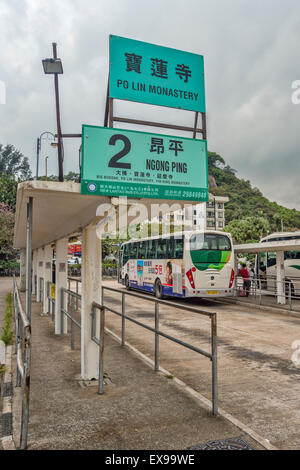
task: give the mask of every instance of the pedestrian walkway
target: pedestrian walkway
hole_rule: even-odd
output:
[[[111,336],[105,334],[105,371],[110,379],[104,389],[104,395],[97,395],[97,386],[85,386],[80,379],[80,352],[78,340],[75,351],[70,350],[70,340],[68,336],[55,336],[52,320],[47,316],[41,316],[41,305],[34,302],[32,310],[32,356],[30,418],[28,444],[28,449],[103,449],[107,450],[144,449],[184,449],[208,441],[239,437],[245,440],[254,448],[263,448],[237,427],[222,417],[214,417],[197,402],[174,384],[172,379],[155,372],[126,348],[122,348]],[[18,429],[15,425],[16,439],[18,435]],[[16,403],[14,414],[18,412]]]

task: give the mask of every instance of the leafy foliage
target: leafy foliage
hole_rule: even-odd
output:
[[[6,345],[11,344],[13,336],[12,323],[12,315],[13,311],[12,304],[13,302],[12,293],[9,293],[6,298],[6,305],[3,322],[3,326],[2,330],[1,339]]]
[[[224,230],[230,232],[233,238],[234,243],[247,243],[258,242],[261,237],[266,236],[270,229],[270,225],[267,219],[263,217],[256,216],[252,216],[234,220],[227,224]]]
[[[0,203],[0,254],[6,255],[12,252],[13,248],[13,242],[14,220],[14,214],[7,204]]]
[[[0,176],[4,173],[13,177],[17,179],[19,178],[22,180],[27,180],[31,179],[31,172],[28,159],[18,150],[11,144],[7,144],[5,147],[0,143]]]
[[[0,203],[6,204],[9,208],[14,209],[16,204],[16,198],[18,181],[12,176],[6,173],[2,173],[1,175],[0,173]]]
[[[295,209],[289,209],[268,200],[261,192],[258,188],[252,186],[249,180],[240,179],[235,175],[236,171],[228,165],[222,157],[216,153],[208,152],[208,162],[209,174],[213,177],[217,184],[217,188],[210,188],[210,192],[219,196],[229,196],[229,201],[225,206],[225,217],[227,224],[225,231],[229,228],[235,232],[238,242],[246,242],[250,240],[259,240],[261,236],[277,231],[281,231],[282,227],[285,231],[292,231],[300,229],[300,212]],[[254,223],[254,227],[251,231],[250,223]],[[238,228],[242,230],[238,236]],[[241,220],[246,219],[241,226]],[[236,221],[233,225],[230,222]],[[266,223],[261,223],[263,219]]]

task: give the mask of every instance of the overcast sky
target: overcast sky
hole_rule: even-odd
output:
[[[12,143],[30,159],[33,173],[35,173],[36,138],[44,131],[56,132],[53,77],[44,75],[40,59],[52,56],[52,42],[58,42],[58,56],[63,59],[64,73],[60,78],[62,129],[63,133],[80,133],[82,124],[103,125],[108,68],[108,40],[110,33],[204,55],[208,135],[208,148],[222,155],[228,164],[238,171],[238,176],[248,179],[269,198],[289,207],[300,209],[299,159],[300,139],[300,105],[291,104],[292,82],[300,79],[300,0],[294,0],[91,0],[0,0],[0,79],[6,83],[6,105],[0,104],[0,140],[1,144]],[[116,106],[117,113],[126,116],[192,125],[194,113],[119,101]],[[65,172],[78,170],[78,151],[80,140],[65,141]],[[57,173],[57,155],[46,140],[42,143],[40,173],[44,175],[44,156],[49,155],[49,173]]]

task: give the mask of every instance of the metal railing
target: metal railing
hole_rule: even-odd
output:
[[[16,387],[22,387],[22,413],[21,422],[20,445],[20,449],[25,450],[27,447],[28,430],[29,416],[29,406],[30,384],[30,368],[31,346],[31,325],[23,309],[20,299],[19,292],[17,286],[16,279],[14,276],[13,284],[14,312],[16,344],[17,366]]]
[[[61,288],[61,305],[60,309],[61,317],[61,334],[65,333],[64,332],[64,315],[71,321],[71,349],[74,350],[75,348],[75,336],[74,325],[80,329],[81,329],[81,323],[74,317],[75,309],[75,301],[81,301],[81,295],[72,291],[69,289]],[[71,313],[65,309],[65,295],[68,295],[67,309],[70,304]],[[77,304],[77,311],[78,309],[78,302]]]
[[[68,277],[67,282],[68,280],[68,289],[71,290],[71,282],[75,282],[76,284],[76,292],[77,296],[78,296],[79,292],[79,283],[81,283],[81,278],[78,278]],[[79,297],[77,297],[76,298],[76,302],[75,300],[76,306],[76,310],[78,310],[78,303]],[[70,304],[70,295],[68,298],[68,304]]]
[[[184,347],[210,359],[212,363],[212,411],[213,415],[218,415],[218,391],[217,368],[217,320],[215,312],[208,312],[197,308],[171,302],[117,289],[104,286],[102,288],[102,305],[93,301],[91,316],[92,314],[91,339],[99,346],[99,372],[98,393],[103,394],[104,374],[104,338],[105,316],[105,311],[108,311],[121,317],[122,321],[121,332],[121,344],[125,346],[125,320],[132,322],[154,333],[154,346],[155,350],[154,357],[154,370],[159,372],[159,337],[165,338]],[[190,344],[160,330],[160,318],[159,309],[160,305],[183,310],[209,317],[211,321],[210,333],[211,353]],[[154,318],[155,322],[154,327],[145,324],[125,314],[125,296],[135,297],[139,299],[154,303]],[[122,294],[121,313],[105,304],[104,295],[104,290]],[[100,310],[99,338],[96,337],[96,310]]]
[[[241,276],[237,276],[235,280],[235,295],[238,297],[246,297],[250,300],[253,300],[260,305],[266,305],[271,306],[272,304],[271,299],[278,296],[285,302],[280,304],[282,307],[285,303],[292,311],[294,300],[294,307],[296,306],[295,301],[298,301],[298,309],[300,309],[300,278],[293,278],[285,279],[278,282],[276,276],[252,277],[249,284],[248,288],[244,289],[244,281]],[[278,288],[280,285],[280,292],[278,292]],[[275,305],[275,300],[273,302]]]

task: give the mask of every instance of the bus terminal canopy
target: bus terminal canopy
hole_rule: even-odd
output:
[[[14,248],[19,249],[26,248],[26,208],[29,197],[33,198],[33,217],[32,240],[32,248],[35,249],[45,246],[65,237],[70,237],[76,234],[81,233],[82,229],[90,224],[97,223],[102,218],[96,214],[99,205],[104,204],[114,204],[117,209],[118,198],[107,196],[81,195],[80,183],[68,181],[63,182],[43,181],[35,181],[22,182],[18,186],[14,237]],[[168,208],[175,204],[182,208],[187,201],[162,199],[140,198],[127,198],[127,211],[138,204],[143,204],[148,210],[149,215],[151,204],[158,204],[162,208],[161,215],[165,212],[170,212]],[[136,214],[134,210],[132,216],[128,216],[124,226],[126,226],[139,215],[138,210]],[[121,230],[122,219],[117,218],[117,222],[121,222],[116,228]],[[197,204],[198,201],[192,202],[188,201],[189,204]],[[107,212],[103,214],[102,219],[107,217]]]
[[[300,250],[300,240],[294,240],[270,241],[256,243],[242,244],[238,245],[234,245],[234,250],[235,254],[248,253],[272,252],[296,251]]]

